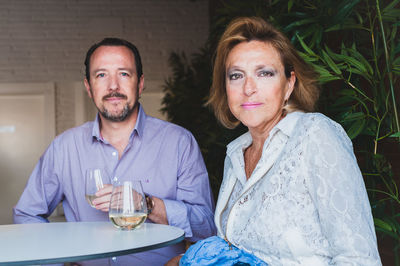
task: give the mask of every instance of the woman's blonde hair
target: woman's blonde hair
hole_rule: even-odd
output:
[[[284,108],[284,112],[292,112],[298,110],[309,112],[314,110],[315,104],[319,96],[319,90],[317,86],[316,79],[317,75],[311,66],[306,63],[300,56],[287,37],[281,32],[261,18],[257,17],[242,17],[234,20],[230,23],[218,43],[214,64],[212,85],[210,91],[210,97],[207,104],[211,105],[218,120],[227,128],[235,128],[240,122],[233,115],[230,110],[228,105],[226,91],[226,61],[229,54],[236,45],[243,42],[249,42],[255,40],[269,43],[279,52],[285,71],[286,78],[289,78],[293,70],[296,77],[294,89],[287,103]]]

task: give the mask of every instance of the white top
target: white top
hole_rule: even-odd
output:
[[[281,265],[289,266],[294,265],[381,265],[371,211],[363,179],[356,161],[351,142],[340,125],[321,114],[295,112],[289,114],[274,127],[264,144],[262,155],[252,175],[246,180],[243,152],[252,142],[251,134],[247,132],[229,144],[225,160],[224,175],[216,208],[215,220],[219,237],[225,237],[236,246],[254,254],[272,266]]]
[[[111,222],[66,222],[64,223],[49,223],[27,224],[1,225],[0,230],[0,264],[18,262],[24,264],[41,263],[54,263],[67,262],[122,255],[154,249],[163,247],[181,242],[184,238],[184,231],[176,227],[164,225],[148,223],[142,224],[140,228],[135,229],[131,231],[123,231],[114,227]]]

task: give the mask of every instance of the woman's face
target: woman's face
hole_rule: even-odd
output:
[[[235,46],[228,55],[226,62],[226,89],[229,107],[233,115],[252,131],[255,130],[268,131],[279,122],[282,116],[282,108],[285,100],[288,99],[293,89],[296,78],[293,71],[288,79],[285,75],[284,67],[281,61],[280,55],[276,49],[268,43],[259,41],[252,41],[248,42],[243,42]]]

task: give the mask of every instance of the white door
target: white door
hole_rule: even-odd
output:
[[[0,84],[0,224],[8,224],[12,223],[12,208],[17,202],[25,186],[29,176],[41,155],[55,136],[54,84],[48,83],[41,84]]]

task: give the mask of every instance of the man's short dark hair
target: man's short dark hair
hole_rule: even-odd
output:
[[[142,64],[140,55],[138,50],[137,47],[128,41],[118,38],[106,38],[101,41],[91,46],[87,52],[86,57],[84,62],[85,66],[85,76],[89,83],[90,79],[90,61],[91,57],[95,50],[101,46],[124,46],[128,48],[132,51],[135,60],[136,68],[138,79],[142,76],[143,73],[142,68]]]

